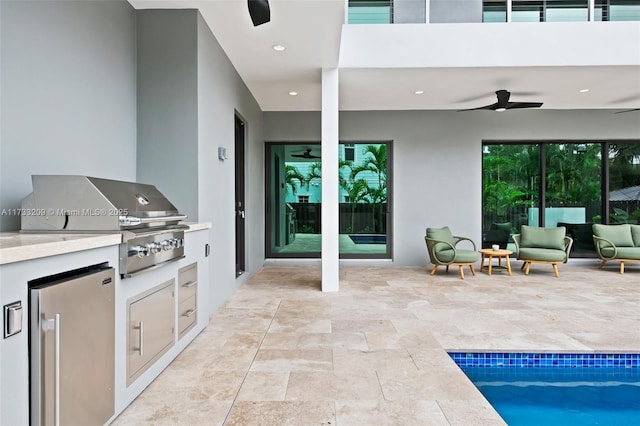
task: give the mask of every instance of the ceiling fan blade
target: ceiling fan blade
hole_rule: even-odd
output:
[[[614,113],[617,114],[629,112],[636,111],[640,111],[640,108],[636,108],[632,109],[624,110],[616,112]]]
[[[495,110],[498,106],[497,102],[493,104],[480,107],[467,109],[457,110],[459,112],[464,111],[483,110]]]
[[[248,6],[249,12],[253,25],[257,26],[261,25],[270,21],[270,9],[269,5],[268,0],[248,0]]]
[[[537,102],[509,102],[507,105],[506,109],[514,109],[533,108],[537,108],[543,105],[543,103]]]

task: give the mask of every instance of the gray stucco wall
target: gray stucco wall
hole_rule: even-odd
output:
[[[156,185],[167,198],[191,221],[198,221],[198,135],[197,10],[192,10],[136,10],[138,69],[137,101],[138,105],[137,181]]]
[[[456,235],[470,236],[478,245],[481,240],[481,148],[483,140],[591,140],[640,139],[640,128],[635,117],[614,114],[610,111],[579,111],[539,110],[535,111],[514,111],[501,114],[483,111],[461,113],[450,111],[381,111],[340,113],[340,140],[345,141],[370,141],[393,140],[393,260],[396,265],[426,265],[428,261],[423,237],[427,226],[450,226]],[[267,112],[265,116],[265,141],[321,140],[317,124],[319,113],[289,113]]]
[[[226,301],[248,277],[262,266],[264,259],[264,226],[262,112],[204,20],[196,10],[138,10],[138,107],[138,180],[154,182],[181,211],[188,215],[190,221],[212,222],[210,271],[214,286],[211,290],[210,309],[212,311]],[[237,113],[246,123],[246,229],[247,243],[246,252],[247,274],[235,279],[235,213],[234,118]],[[227,148],[228,161],[218,160],[217,147]]]
[[[1,73],[0,209],[20,208],[21,199],[32,191],[31,174],[76,174],[123,180],[134,180],[136,167],[136,58],[134,9],[125,1],[3,1],[0,5]],[[19,217],[4,215],[0,217],[0,231],[10,231],[20,229]]]
[[[467,23],[482,22],[482,0],[456,0],[453,2],[450,0],[430,0],[430,23]]]

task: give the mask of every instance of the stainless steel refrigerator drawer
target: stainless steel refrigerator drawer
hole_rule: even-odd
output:
[[[128,343],[127,356],[127,385],[129,385],[160,358],[174,343],[175,299],[174,294],[175,280],[171,279],[136,297],[128,300],[128,320],[127,339]]]
[[[29,282],[30,316],[30,378],[31,396],[30,400],[31,424],[44,425],[94,425],[103,424],[114,414],[115,342],[115,270],[104,263]]]

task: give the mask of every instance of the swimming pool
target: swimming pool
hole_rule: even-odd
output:
[[[546,354],[524,353],[456,353],[449,354],[508,424],[513,426],[524,425],[624,425],[640,424],[640,354]]]

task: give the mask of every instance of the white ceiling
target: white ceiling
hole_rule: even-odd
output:
[[[455,110],[482,106],[496,102],[494,90],[505,89],[512,92],[511,101],[544,102],[543,109],[613,109],[620,110],[640,108],[640,66],[606,67],[519,67],[375,69],[340,68],[340,110]],[[321,69],[338,67],[341,33],[345,12],[345,0],[270,0],[271,22],[255,27],[251,24],[246,0],[128,0],[136,8],[198,8],[200,12],[248,88],[264,111],[306,111],[321,110]],[[277,44],[286,46],[285,52],[275,52],[272,47]],[[579,93],[582,88],[590,88],[588,93]],[[423,90],[425,94],[415,95],[416,90]],[[289,96],[290,91],[298,92],[298,96]]]

